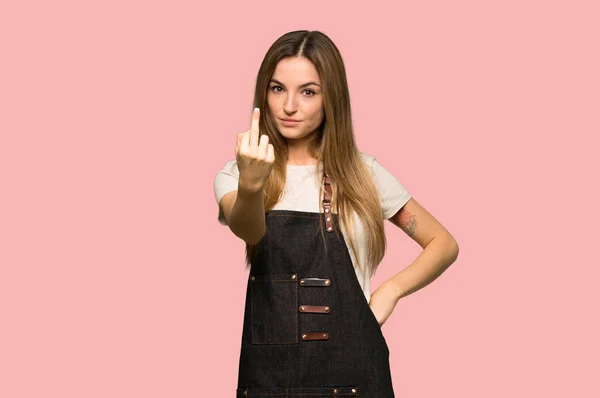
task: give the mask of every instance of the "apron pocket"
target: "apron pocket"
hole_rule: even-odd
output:
[[[252,344],[293,344],[298,342],[298,286],[296,274],[265,274],[263,275],[250,275],[251,303]]]
[[[292,387],[288,388],[280,387],[264,387],[260,388],[256,387],[242,388],[238,388],[237,391],[236,398],[241,398],[250,397],[257,398],[280,397],[317,397],[321,398],[348,397],[355,397],[359,396],[357,386],[351,386],[349,387]]]

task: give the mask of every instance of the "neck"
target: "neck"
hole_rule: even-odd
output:
[[[309,149],[309,146],[307,142],[302,143],[300,142],[295,142],[292,140],[288,140],[287,143],[288,152],[287,155],[287,165],[316,165],[318,162],[316,158],[314,158]]]

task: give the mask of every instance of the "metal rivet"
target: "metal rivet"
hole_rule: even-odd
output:
[[[333,392],[336,393],[338,392],[338,389],[334,389]]]
[[[328,227],[327,230],[330,231],[332,230],[332,227]]]
[[[325,337],[323,338],[327,337],[327,334],[323,334],[322,337]]]
[[[305,283],[304,279],[303,281],[302,279],[300,282],[301,285],[304,285]]]
[[[308,335],[304,334],[303,333],[302,338],[306,338],[307,336]]]
[[[329,213],[329,209],[325,209],[325,212],[328,213]]]
[[[326,220],[329,221],[332,219],[329,217],[327,217]]]
[[[300,307],[301,311],[304,311],[305,307],[303,306]]]
[[[330,283],[329,279],[328,281],[327,279],[325,282],[325,285],[329,285]]]
[[[255,280],[255,277],[253,276],[252,275],[250,279],[253,281]]]
[[[329,307],[325,307],[325,311],[330,311],[330,308]]]
[[[352,393],[356,393],[356,389],[354,387],[352,390]]]
[[[296,275],[294,273],[291,278],[292,279],[296,279]]]

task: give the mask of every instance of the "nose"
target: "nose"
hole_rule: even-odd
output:
[[[285,99],[284,106],[284,110],[289,116],[297,111],[297,105],[295,96],[292,94],[288,94]]]

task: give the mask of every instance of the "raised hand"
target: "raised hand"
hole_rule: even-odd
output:
[[[267,179],[271,172],[275,158],[273,145],[269,143],[267,134],[261,134],[259,140],[259,126],[260,110],[256,107],[253,112],[251,126],[250,130],[238,134],[235,152],[237,165],[240,173],[239,182],[239,186],[244,189],[254,192],[262,190]]]

